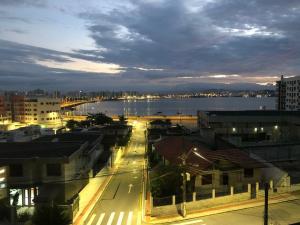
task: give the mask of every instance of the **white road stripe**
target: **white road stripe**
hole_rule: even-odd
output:
[[[137,225],[141,225],[141,212],[139,210],[137,218]]]
[[[124,213],[125,212],[120,212],[119,219],[118,217],[117,225],[121,225],[123,219]]]
[[[96,216],[96,214],[93,214],[90,219],[88,223],[87,224],[87,225],[91,225]]]
[[[99,218],[96,225],[101,225],[102,222],[105,215],[105,213],[102,213]]]
[[[127,224],[127,225],[131,225],[131,224],[133,213],[131,210],[128,215]]]
[[[113,221],[115,213],[116,212],[112,212],[107,223],[107,225],[111,225]]]
[[[173,225],[182,225],[195,224],[201,222],[203,222],[203,220],[202,219],[190,221],[180,223],[176,223]]]

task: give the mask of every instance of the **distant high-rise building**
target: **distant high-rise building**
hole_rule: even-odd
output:
[[[277,101],[277,109],[280,110],[295,111],[300,110],[300,76],[291,77],[289,78],[285,78],[281,75],[281,80],[277,82],[277,96],[278,94]]]

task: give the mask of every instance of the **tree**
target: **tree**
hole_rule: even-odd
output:
[[[160,165],[153,170],[150,181],[151,183],[151,191],[153,196],[156,197],[165,197],[167,196],[179,194],[181,190],[180,187],[182,184],[182,179],[181,174],[182,170],[178,166],[170,165]]]
[[[2,201],[1,203],[0,201],[0,221],[5,220],[9,220],[10,218],[10,210],[9,206],[5,204],[6,203]]]
[[[79,122],[74,120],[68,120],[66,124],[66,127],[71,130],[73,130],[79,126]]]
[[[96,114],[89,114],[87,118],[87,120],[90,120],[93,125],[100,125],[109,124],[113,123],[113,119],[112,118],[107,116],[103,113],[98,113]]]
[[[87,128],[91,126],[91,121],[89,120],[84,120],[79,122],[79,126],[82,127]]]
[[[64,212],[55,205],[54,206],[44,205],[42,206],[36,206],[32,219],[33,224],[36,225],[69,225],[71,222],[69,218],[64,214]]]
[[[119,122],[122,124],[127,124],[127,117],[126,119],[124,115],[119,115]]]

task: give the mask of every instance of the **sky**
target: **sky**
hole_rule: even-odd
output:
[[[282,74],[286,76],[300,75],[300,0],[148,0],[0,0],[0,89],[8,90],[41,88],[51,90],[127,90],[146,91],[191,90],[217,88],[240,89],[260,89],[270,87]]]

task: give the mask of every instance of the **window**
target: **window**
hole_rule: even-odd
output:
[[[252,178],[254,174],[254,172],[253,168],[248,168],[244,169],[244,177],[247,178]]]
[[[47,164],[47,176],[61,176],[61,165],[57,163],[52,163],[54,164]]]
[[[208,174],[206,175],[202,175],[202,185],[207,185],[212,184],[212,174]]]
[[[22,164],[13,164],[9,165],[9,172],[11,177],[22,177],[23,175],[23,168]]]
[[[228,185],[229,178],[227,173],[223,173],[225,174],[222,174],[221,179],[221,185]]]

